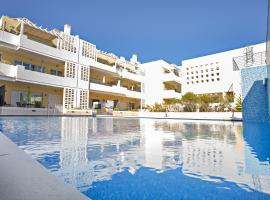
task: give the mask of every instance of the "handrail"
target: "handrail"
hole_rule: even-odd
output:
[[[266,51],[262,52],[255,53],[250,56],[245,55],[243,56],[234,57],[233,59],[233,63],[234,71],[247,67],[257,66],[261,65],[265,65],[266,63]]]

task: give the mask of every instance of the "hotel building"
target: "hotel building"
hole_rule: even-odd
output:
[[[259,52],[265,52],[265,44],[258,44],[248,48],[243,48],[192,59],[182,61],[182,66],[170,64],[163,60],[159,60],[145,63],[140,63],[134,54],[130,60],[97,49],[95,45],[83,40],[77,35],[72,35],[70,26],[65,24],[63,32],[57,29],[49,30],[42,28],[25,18],[11,18],[3,15],[0,20],[0,115],[27,114],[39,115],[50,114],[91,114],[92,106],[98,104],[98,108],[103,108],[119,110],[138,110],[148,105],[156,103],[170,102],[175,99],[180,99],[183,94],[190,92],[197,94],[207,94],[224,95],[228,93],[241,94],[241,77],[236,57],[246,57],[242,62],[248,62]],[[252,56],[248,55],[252,52]]]

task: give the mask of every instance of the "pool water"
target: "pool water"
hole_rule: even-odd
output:
[[[241,123],[208,121],[189,121],[145,119],[66,117],[0,117],[0,130],[22,149],[58,177],[92,199],[146,200],[195,199],[270,199],[270,124]]]

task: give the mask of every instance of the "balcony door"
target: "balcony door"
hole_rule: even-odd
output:
[[[5,102],[5,85],[4,85],[0,87],[0,106],[4,106]]]

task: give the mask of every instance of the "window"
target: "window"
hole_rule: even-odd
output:
[[[23,63],[23,67],[24,66],[26,70],[31,70],[31,64],[25,63]]]
[[[89,68],[86,66],[81,66],[81,80],[85,81],[89,81]]]
[[[217,81],[220,81],[220,78],[217,78]]]
[[[0,54],[0,62],[2,62],[2,54]]]
[[[19,65],[23,65],[23,62],[21,61],[15,60],[15,64],[16,66]]]
[[[211,74],[211,76],[214,76],[214,74]]]
[[[210,79],[212,80],[213,83],[214,81],[214,79]]]
[[[66,62],[65,65],[65,77],[74,78],[75,78],[75,71],[76,65],[74,63]]]
[[[51,69],[50,74],[52,75],[56,75],[57,74],[57,70],[55,70]]]
[[[189,82],[186,83],[189,84]]]
[[[186,78],[189,80],[189,77]]]
[[[219,70],[219,67],[216,67],[216,70]]]
[[[186,74],[189,75],[189,73]]]
[[[211,68],[211,71],[214,71],[214,68]]]
[[[208,73],[206,76],[207,77],[209,77]]]
[[[44,67],[37,65],[32,65],[31,63],[30,68],[30,70],[38,72],[40,72],[44,73],[45,71]]]
[[[208,78],[206,81],[207,82],[209,82]]]
[[[50,74],[53,75],[58,76],[62,76],[62,72],[57,70],[51,69]]]
[[[201,75],[201,79],[202,78],[205,76]]]
[[[206,72],[208,72],[208,69],[206,69]]]
[[[64,97],[65,97],[64,101],[64,105],[66,109],[70,109],[74,108],[74,104],[75,90],[73,89],[65,88],[64,93],[65,94]]]
[[[201,80],[202,83],[204,83],[204,80]]]
[[[217,73],[217,76],[219,76],[219,73]]]
[[[190,77],[193,79],[194,79],[194,77]]]

